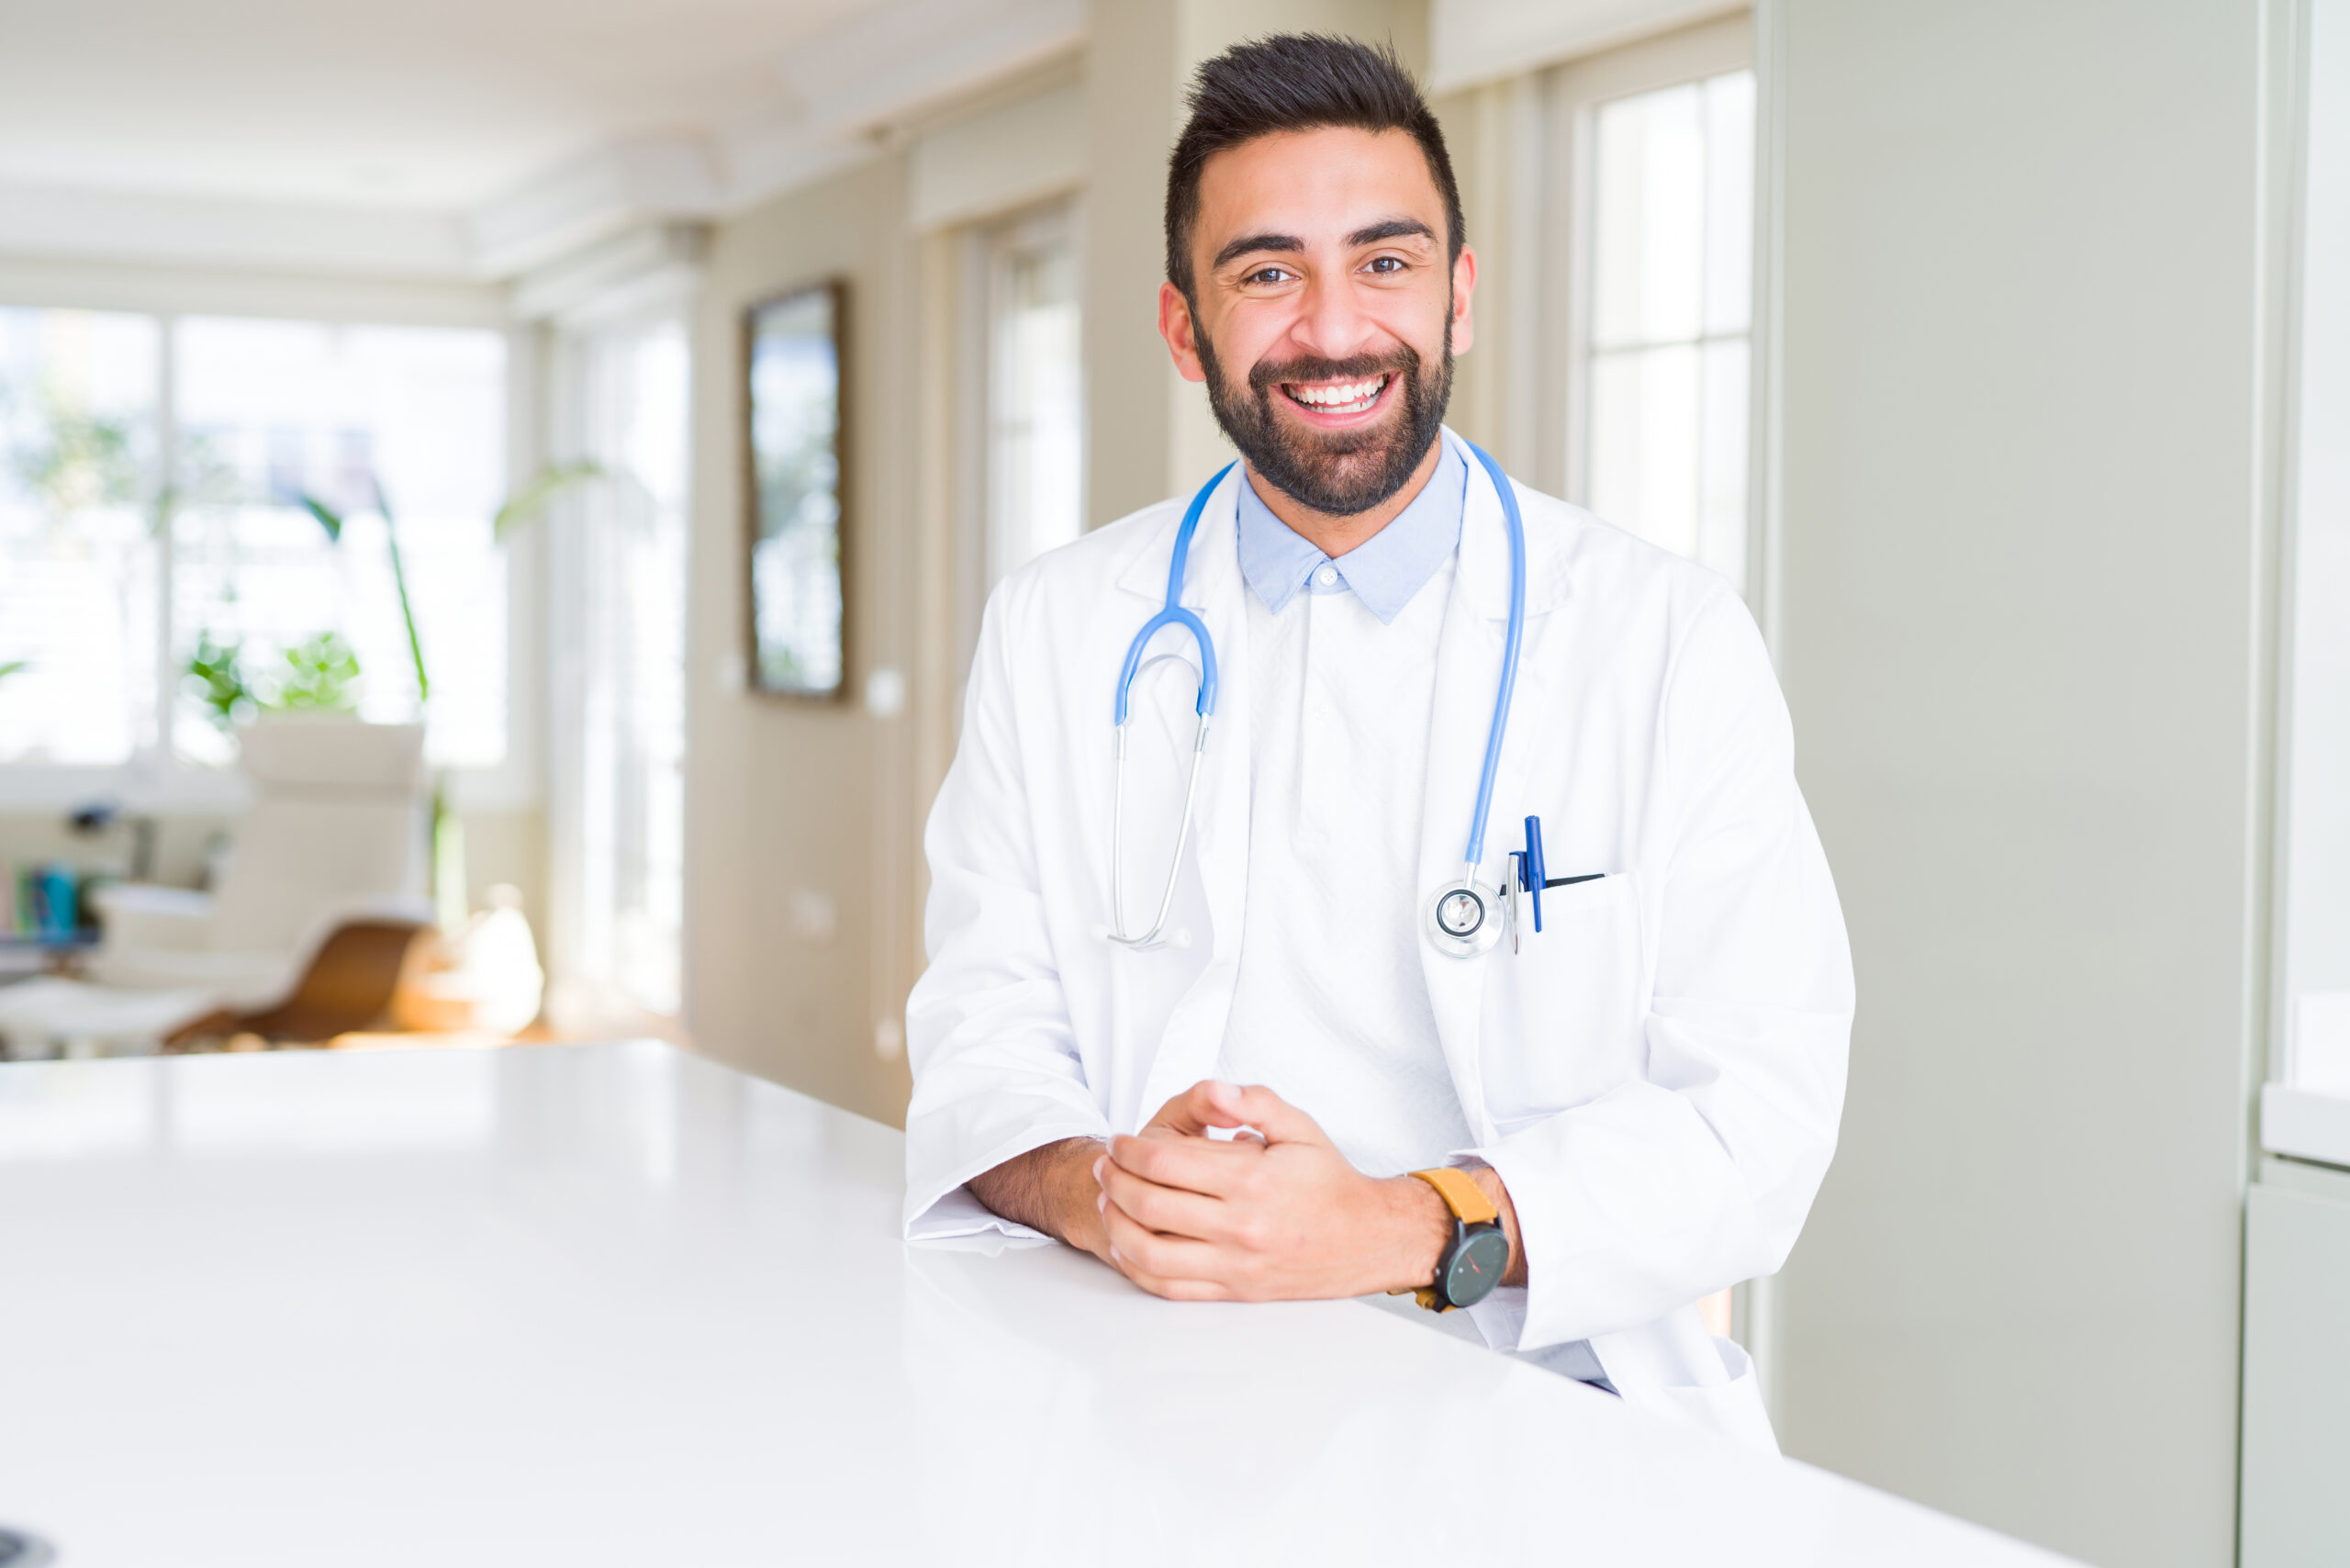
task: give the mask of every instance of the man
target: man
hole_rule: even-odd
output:
[[[1793,778],[1790,726],[1759,635],[1729,586],[1563,503],[1513,487],[1442,426],[1455,353],[1472,345],[1476,269],[1441,133],[1411,80],[1386,53],[1337,39],[1290,36],[1242,45],[1201,67],[1169,172],[1158,327],[1181,374],[1202,383],[1243,465],[1194,499],[1152,507],[1032,564],[993,597],[975,659],[961,745],[929,823],[931,967],[911,997],[908,1235],[1045,1234],[1094,1253],[1145,1290],[1177,1300],[1335,1297],[1416,1289],[1426,1305],[1466,1305],[1491,1344],[1764,1446],[1771,1436],[1743,1354],[1705,1333],[1694,1303],[1785,1260],[1833,1149],[1852,1003],[1848,948],[1828,868]],[[1467,828],[1472,889],[1524,880],[1502,840],[1538,817],[1557,885],[1494,946],[1446,940],[1428,893],[1461,880]],[[1177,590],[1203,635],[1168,627],[1136,653],[1135,754],[1111,730],[1128,641]],[[1186,510],[1197,514],[1175,591],[1166,587]],[[1132,946],[1163,903],[1159,941]],[[1513,501],[1525,547],[1512,566]]]

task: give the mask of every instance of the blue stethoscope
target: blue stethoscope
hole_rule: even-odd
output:
[[[1164,606],[1139,630],[1126,651],[1115,695],[1115,772],[1111,865],[1113,926],[1107,939],[1137,950],[1160,946],[1175,890],[1216,699],[1217,666],[1212,637],[1200,618],[1179,602],[1192,542],[1207,502],[1235,465],[1227,465],[1201,487],[1190,502],[1174,542]],[[1131,689],[1151,638],[1169,625],[1189,633],[1202,657],[1195,708],[1198,720],[1181,823],[1164,890],[1151,927],[1137,936],[1124,932],[1123,865],[1123,808]],[[1504,656],[1461,875],[1438,888],[1427,902],[1426,931],[1433,945],[1450,957],[1468,958],[1488,952],[1509,926],[1515,945],[1516,895],[1523,890],[1531,897],[1535,931],[1541,931],[1541,893],[1548,888],[1596,879],[1597,875],[1547,879],[1538,816],[1525,818],[1526,848],[1510,853],[1505,890],[1476,879],[1524,635],[1527,570],[1523,517],[1513,487],[1497,461],[1473,442],[1462,442],[1492,478],[1503,510],[1511,550],[1511,592]]]

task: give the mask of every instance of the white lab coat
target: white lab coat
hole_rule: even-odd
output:
[[[1726,582],[1556,499],[1517,487],[1528,550],[1524,644],[1480,879],[1497,884],[1526,814],[1540,815],[1550,874],[1608,873],[1546,895],[1544,931],[1463,961],[1424,944],[1419,957],[1447,1061],[1478,1147],[1514,1195],[1531,1280],[1475,1309],[1489,1341],[1527,1351],[1586,1338],[1624,1397],[1765,1447],[1773,1440],[1750,1364],[1736,1346],[1708,1337],[1694,1304],[1729,1283],[1777,1271],[1796,1238],[1835,1146],[1853,1001],[1848,946],[1829,868],[1794,778],[1790,722],[1755,624]],[[1235,521],[1236,469],[1203,511],[1182,597],[1214,636],[1222,688],[1165,949],[1134,953],[1102,939],[1109,920],[1113,687],[1129,639],[1160,604],[1183,498],[1147,509],[1038,559],[999,588],[985,613],[958,751],[929,819],[928,969],[909,999],[908,1236],[966,1234],[994,1223],[962,1184],[1015,1154],[1068,1137],[1136,1130],[1168,1098],[1214,1072],[1240,954],[1248,862],[1250,659]],[[1458,876],[1491,718],[1506,622],[1510,560],[1498,496],[1472,460],[1458,567],[1440,639],[1419,856],[1423,889]],[[1193,731],[1192,643],[1162,631],[1150,654],[1175,655],[1137,680],[1127,788],[1126,929],[1147,928],[1169,861]]]

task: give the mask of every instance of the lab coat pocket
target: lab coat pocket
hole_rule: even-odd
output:
[[[1481,1041],[1483,1087],[1490,1114],[1504,1128],[1588,1102],[1640,1073],[1647,984],[1639,876],[1615,872],[1595,881],[1552,890],[1544,894],[1543,930],[1535,932],[1528,902],[1521,896],[1516,955],[1505,941],[1490,958]]]
[[[1697,1385],[1666,1385],[1662,1392],[1680,1412],[1700,1425],[1747,1448],[1776,1456],[1780,1452],[1762,1396],[1752,1361],[1741,1347],[1725,1338],[1713,1340],[1729,1377],[1724,1383]]]

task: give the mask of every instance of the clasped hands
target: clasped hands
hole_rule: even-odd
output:
[[[1173,1300],[1258,1300],[1348,1297],[1428,1284],[1454,1225],[1434,1189],[1413,1177],[1372,1178],[1355,1169],[1312,1118],[1267,1088],[1203,1081],[1172,1099],[1136,1136],[1062,1145],[1058,1234],[1096,1253],[1145,1290]],[[1499,1203],[1516,1251],[1515,1216],[1495,1173],[1481,1168],[1473,1173]],[[1094,1213],[1069,1212],[1069,1200],[1090,1202]],[[1230,1140],[1209,1138],[1209,1128],[1238,1131]],[[1523,1280],[1523,1265],[1514,1259],[1511,1283]]]

